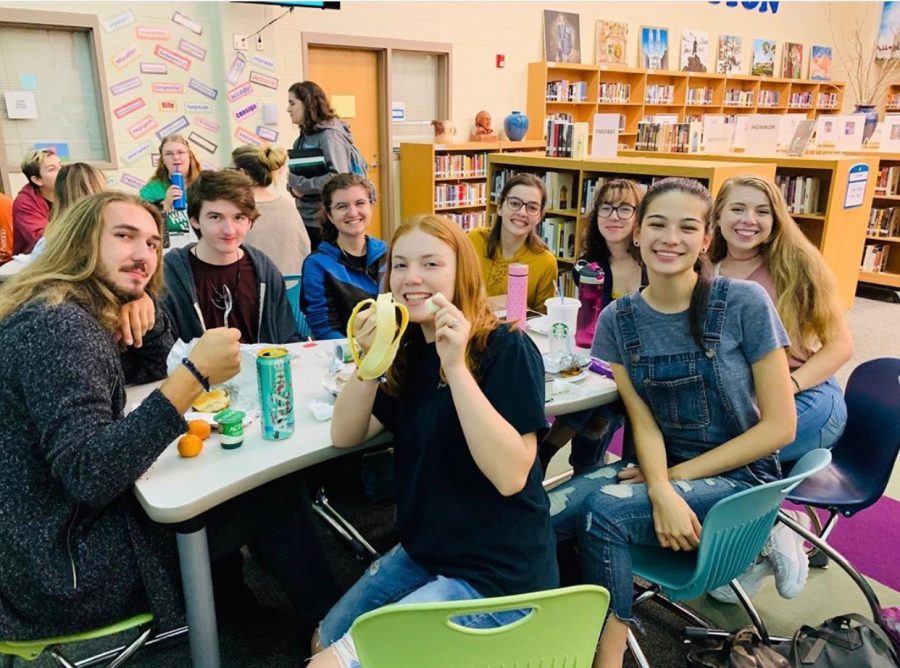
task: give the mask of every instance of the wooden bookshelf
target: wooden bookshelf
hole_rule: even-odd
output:
[[[894,289],[900,288],[900,234],[888,235],[877,234],[871,229],[867,229],[866,244],[887,244],[888,254],[884,267],[881,271],[875,272],[860,270],[860,281],[871,284]],[[876,183],[876,189],[873,196],[871,221],[875,214],[874,209],[900,208],[900,188],[892,189],[890,184],[883,190],[878,188]],[[859,154],[878,160],[878,166],[874,173],[877,182],[881,170],[891,168],[900,169],[900,153],[882,153],[871,151],[864,151]]]
[[[692,161],[704,162],[709,160],[742,162],[751,165],[775,163],[777,176],[808,176],[820,179],[818,211],[792,215],[805,234],[818,248],[835,275],[841,300],[848,307],[853,304],[857,282],[862,279],[860,275],[860,261],[864,248],[878,172],[878,159],[869,156],[837,155],[820,155],[804,157],[791,157],[781,154],[773,156],[753,156],[742,153],[714,154],[695,153],[691,154],[653,152],[652,155],[677,162]],[[869,166],[870,174],[862,207],[844,209],[843,204],[847,190],[850,167],[862,162]],[[621,151],[620,155],[628,157],[645,156],[647,151]],[[898,248],[896,268],[900,279],[900,248]],[[896,155],[898,164],[900,164],[900,155]]]
[[[400,208],[402,221],[414,215],[440,213],[449,216],[466,229],[484,224],[486,212],[486,197],[462,199],[442,203],[439,199],[439,193],[459,185],[464,190],[483,189],[486,182],[487,170],[487,156],[493,153],[518,153],[537,152],[543,155],[544,141],[526,140],[520,141],[473,142],[441,144],[426,142],[401,142],[400,147],[400,183],[401,189]],[[477,157],[481,160],[481,170],[465,169],[463,163]],[[440,171],[439,166],[443,163],[456,163],[456,167]]]
[[[592,130],[594,113],[617,113],[624,117],[618,143],[623,147],[634,148],[638,123],[646,116],[657,114],[678,114],[679,123],[706,114],[796,113],[805,112],[810,119],[821,113],[841,113],[845,83],[738,75],[652,70],[607,64],[568,64],[535,62],[528,65],[527,115],[529,119],[528,139],[539,140],[544,139],[545,119],[552,114],[569,114],[574,122],[587,122]],[[584,82],[587,89],[586,101],[547,100],[547,86],[550,81]],[[663,103],[648,97],[654,86],[671,85],[673,89],[672,101]],[[689,98],[691,90],[710,90],[712,97],[711,104],[699,104]],[[628,95],[604,96],[600,91],[617,86],[628,87]],[[791,100],[794,93],[807,96],[809,102],[792,108]],[[821,93],[836,94],[833,104],[822,105],[819,98]],[[760,103],[761,94],[765,100],[777,95],[778,103],[767,107]],[[745,94],[740,102],[729,102],[729,92],[733,97]]]
[[[882,106],[882,111],[885,113],[900,113],[900,83],[896,83],[890,85],[885,95]]]
[[[590,159],[552,158],[530,155],[490,154],[488,161],[488,213],[495,211],[499,188],[495,187],[495,174],[509,169],[515,173],[528,172],[542,177],[548,172],[571,173],[578,192],[574,208],[564,210],[548,209],[546,216],[575,219],[576,256],[580,253],[581,241],[588,222],[585,217],[590,205],[585,196],[586,182],[599,178],[631,178],[645,183],[671,176],[679,176],[697,179],[702,182],[715,194],[728,177],[751,172],[768,179],[773,179],[775,174],[775,164],[756,163],[752,165],[736,162],[709,160],[702,162],[687,160],[683,161],[652,157],[621,157],[613,159]],[[557,258],[561,263],[573,262],[575,258],[570,256]]]

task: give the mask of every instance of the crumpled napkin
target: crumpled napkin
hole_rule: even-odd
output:
[[[334,409],[334,405],[330,403],[318,400],[312,400],[307,404],[316,421],[321,422],[325,422],[331,420]]]
[[[552,382],[552,395],[556,395],[572,393],[578,390],[578,387],[573,383],[559,379],[554,379]]]

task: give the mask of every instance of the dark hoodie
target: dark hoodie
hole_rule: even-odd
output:
[[[318,124],[313,131],[301,134],[294,142],[293,149],[321,148],[330,173],[312,178],[308,178],[289,173],[288,178],[288,188],[296,198],[296,205],[306,227],[320,228],[320,223],[315,218],[321,204],[321,195],[324,185],[336,174],[351,173],[351,149],[353,142],[348,124],[338,119],[333,119]],[[296,197],[296,193],[300,193],[302,197]]]
[[[248,255],[254,266],[259,284],[259,294],[260,312],[258,316],[257,342],[279,344],[300,341],[297,325],[287,298],[283,276],[265,254],[247,244],[240,246]],[[186,342],[203,335],[206,330],[198,303],[198,298],[190,263],[190,253],[196,242],[184,247],[172,250],[164,257],[164,271],[166,290],[161,305],[171,320],[174,336]]]

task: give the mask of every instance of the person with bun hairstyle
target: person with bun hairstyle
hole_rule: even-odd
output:
[[[281,148],[244,145],[232,151],[232,160],[235,168],[249,177],[253,182],[252,191],[259,216],[245,238],[246,243],[267,254],[284,276],[301,274],[303,262],[311,250],[308,233],[293,202],[275,193],[271,187],[287,160],[287,152]]]
[[[387,258],[387,243],[366,233],[372,218],[375,189],[372,183],[363,177],[352,174],[340,174],[332,178],[323,188],[320,215],[321,242],[316,250],[308,256],[303,265],[303,279],[301,284],[300,305],[306,317],[314,339],[332,339],[345,338],[347,326],[352,310],[360,301],[377,296]]]
[[[640,204],[634,238],[649,276],[647,288],[615,300],[601,314],[591,353],[609,362],[633,428],[637,465],[623,461],[565,483],[551,491],[551,511],[558,539],[577,538],[584,581],[606,587],[611,593],[611,611],[602,633],[594,667],[621,668],[632,613],[633,579],[630,544],[660,546],[677,552],[697,549],[704,517],[717,501],[744,489],[782,478],[776,451],[794,439],[796,423],[787,358],[788,337],[770,299],[758,284],[712,276],[705,253],[712,238],[710,193],[698,181],[668,177],[652,185]]]
[[[555,295],[558,270],[556,259],[537,233],[537,226],[541,223],[547,199],[546,189],[543,180],[537,176],[525,173],[515,175],[507,180],[500,194],[497,211],[491,227],[475,228],[468,233],[478,255],[480,267],[489,297],[500,297],[491,300],[495,307],[505,308],[509,265],[513,263],[525,264],[529,267],[528,278],[527,308],[542,313],[547,312],[543,301]]]
[[[171,183],[171,174],[177,171],[183,175],[185,187],[189,189],[199,176],[201,169],[200,163],[190,147],[186,138],[178,134],[171,134],[162,139],[159,148],[159,162],[151,180],[140,189],[139,195],[142,199],[151,203],[158,207],[163,215],[169,232],[179,234],[188,232],[191,228],[186,210],[176,210],[173,203],[183,195],[181,189]]]
[[[559,584],[548,502],[536,457],[537,432],[545,427],[543,365],[539,350],[524,331],[499,323],[488,304],[475,252],[460,227],[444,216],[422,215],[403,222],[393,237],[385,280],[395,300],[409,310],[409,324],[384,382],[352,376],[336,400],[330,435],[336,448],[351,447],[387,428],[394,436],[399,544],[378,560],[336,604],[318,627],[318,653],[309,666],[316,668],[360,666],[349,630],[358,615],[388,604],[474,599],[552,589]],[[514,610],[456,620],[467,627],[492,628],[519,620],[528,611]],[[372,343],[373,308],[356,315],[360,346],[366,351]]]
[[[293,149],[321,149],[325,162],[326,173],[313,177],[306,177],[291,173],[288,176],[288,189],[296,199],[296,206],[306,226],[314,251],[319,245],[321,229],[319,211],[325,185],[334,175],[352,173],[353,155],[358,152],[353,142],[349,124],[339,119],[331,105],[324,90],[316,82],[305,81],[292,84],[288,92],[288,111],[292,123],[299,127],[300,133],[293,145]]]

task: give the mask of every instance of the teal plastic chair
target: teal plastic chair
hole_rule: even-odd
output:
[[[107,668],[114,668],[121,665],[148,641],[153,630],[153,615],[144,613],[105,627],[81,633],[57,637],[25,641],[0,640],[0,655],[5,658],[4,664],[12,667],[15,656],[32,662],[46,652],[61,668],[70,668],[96,664],[107,660],[111,660]],[[137,628],[139,633],[136,639],[126,646],[117,648],[96,656],[76,662],[68,659],[63,655],[59,646],[92,640],[121,633]]]
[[[354,622],[351,632],[361,665],[367,668],[494,668],[499,666],[581,668],[590,668],[609,603],[609,594],[604,588],[592,585],[582,585],[534,593],[475,600],[386,606],[363,615]],[[451,620],[457,616],[517,609],[531,609],[527,616],[508,625],[492,629],[471,629],[460,626]]]
[[[302,275],[299,274],[295,275],[287,275],[283,276],[285,281],[287,298],[296,321],[301,340],[306,341],[310,339],[311,335],[311,331],[304,315],[300,307],[300,295],[302,279]]]

